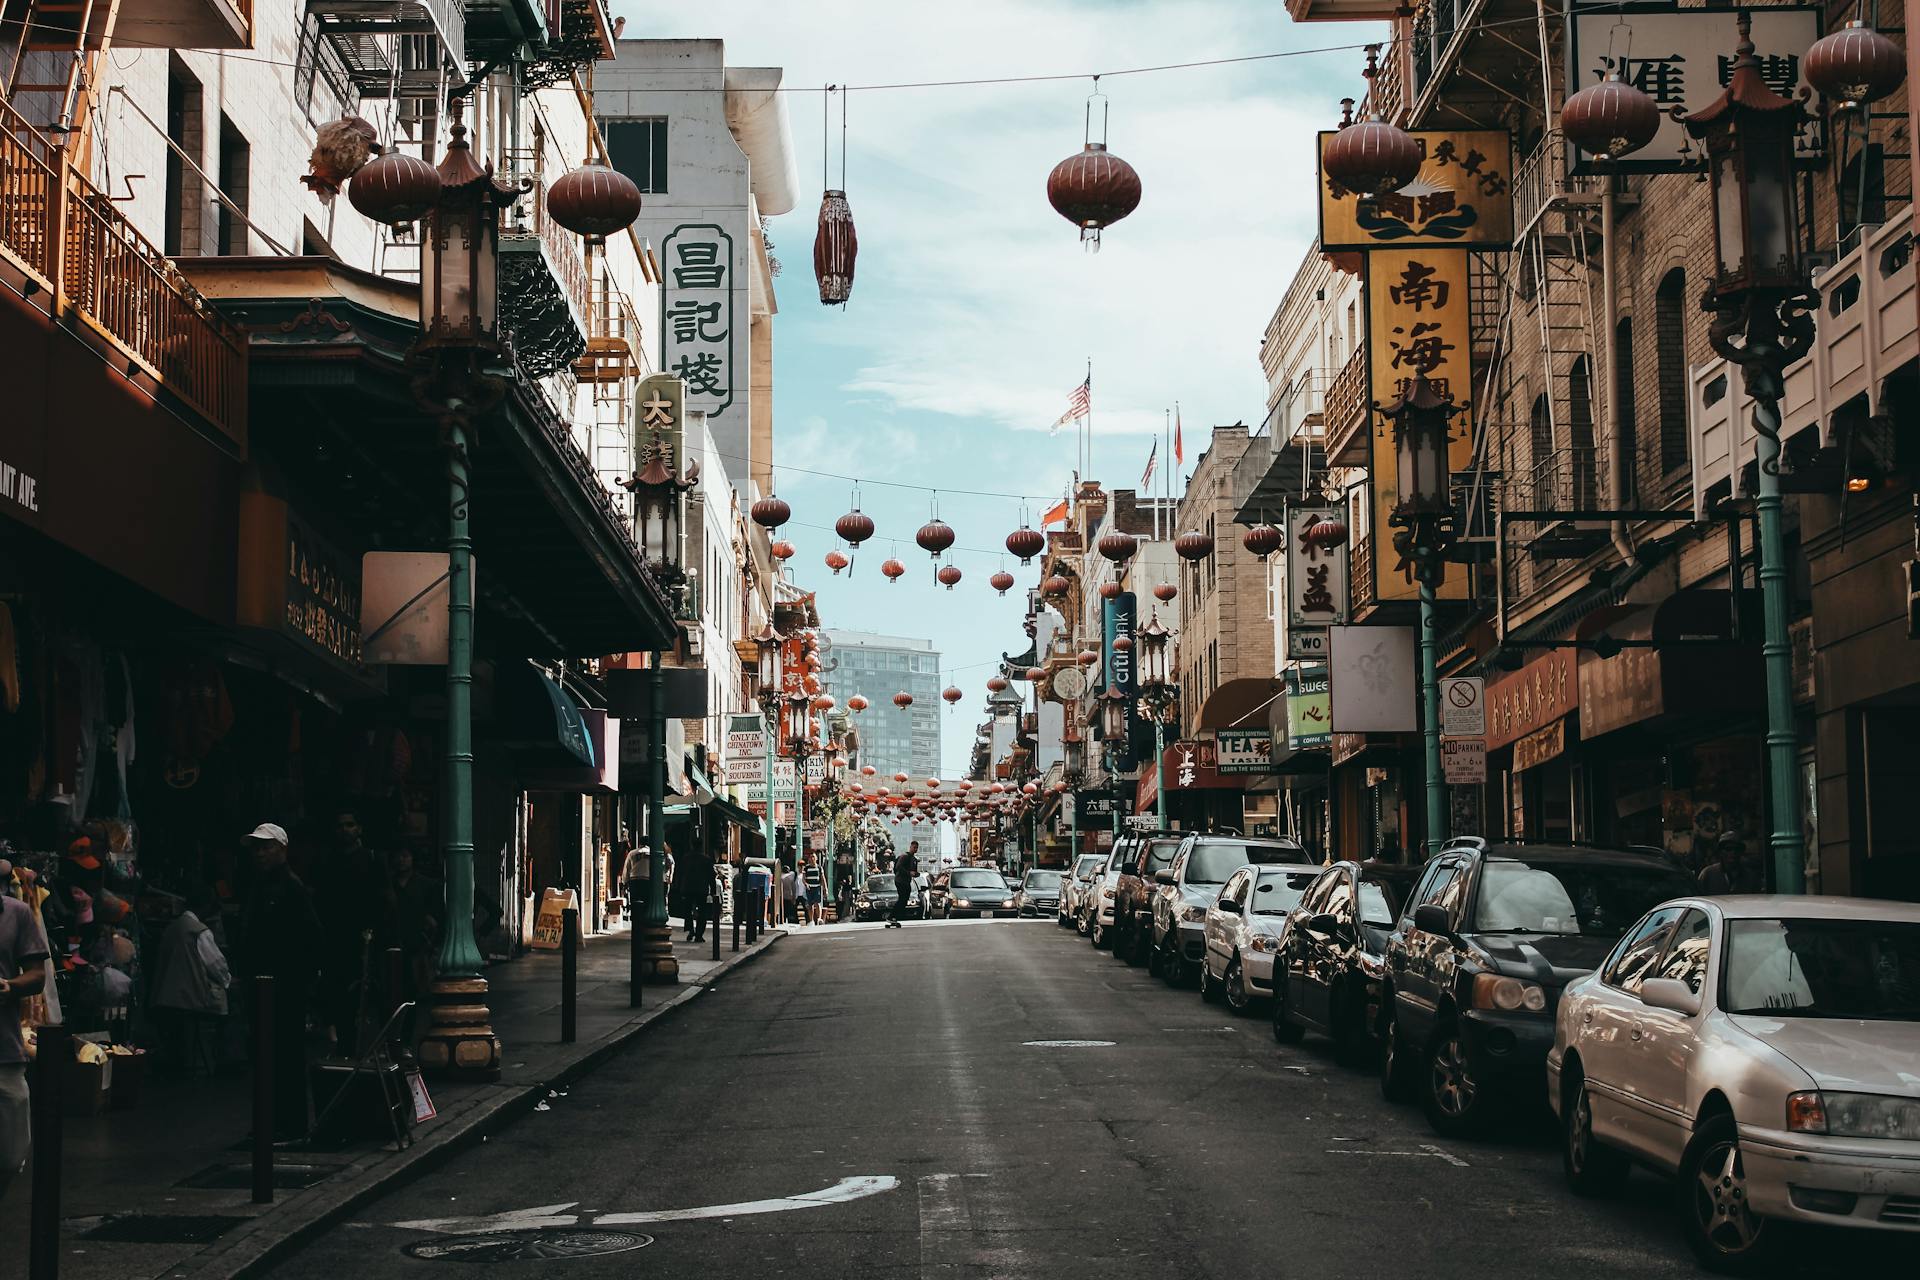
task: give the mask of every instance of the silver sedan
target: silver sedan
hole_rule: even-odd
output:
[[[1205,947],[1201,975],[1201,994],[1209,1002],[1223,997],[1234,1012],[1247,1012],[1256,1000],[1272,997],[1274,959],[1281,949],[1291,911],[1322,870],[1316,865],[1247,865],[1230,875],[1214,903],[1208,907],[1203,926]]]
[[[1780,1220],[1920,1233],[1920,905],[1860,899],[1747,895],[1673,900],[1649,912],[1620,940],[1598,971],[1569,985],[1557,1009],[1555,1042],[1546,1062],[1550,1100],[1562,1118],[1565,1174],[1575,1191],[1596,1196],[1616,1190],[1635,1161],[1680,1181],[1688,1241],[1703,1264],[1717,1270],[1748,1270],[1764,1259]],[[1492,1001],[1524,999],[1524,982],[1490,977]]]

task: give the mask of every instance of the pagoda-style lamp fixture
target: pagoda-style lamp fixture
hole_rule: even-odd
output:
[[[1690,134],[1705,145],[1718,265],[1702,306],[1713,317],[1708,336],[1716,352],[1742,369],[1745,389],[1752,398],[1758,484],[1755,506],[1759,528],[1770,796],[1772,888],[1775,892],[1802,892],[1804,885],[1797,741],[1792,690],[1788,570],[1782,518],[1781,479],[1783,453],[1780,404],[1785,369],[1807,351],[1813,340],[1811,309],[1817,302],[1802,260],[1794,161],[1797,129],[1808,116],[1800,103],[1773,92],[1760,75],[1747,12],[1738,17],[1739,39],[1725,89],[1713,103],[1684,121]]]
[[[635,498],[635,531],[645,564],[658,580],[667,585],[677,584],[685,578],[684,555],[686,496],[698,481],[698,462],[690,462],[684,477],[676,467],[671,442],[656,433],[645,447],[642,467],[626,484]]]

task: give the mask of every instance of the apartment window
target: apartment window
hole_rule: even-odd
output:
[[[197,159],[204,154],[201,86],[198,81],[176,61],[169,76],[167,106],[167,138],[172,143],[165,155],[165,201],[164,250],[168,256],[198,255],[206,251],[203,243],[202,204],[196,175],[186,165],[180,152]]]
[[[1554,447],[1552,425],[1547,394],[1543,393],[1536,397],[1531,407],[1529,424],[1530,446],[1529,464],[1537,491],[1550,472],[1550,463]],[[1532,500],[1537,503],[1543,495],[1537,492]]]
[[[1669,271],[1659,284],[1655,297],[1658,386],[1660,459],[1663,472],[1671,472],[1683,467],[1688,460],[1686,311],[1688,307],[1686,275],[1682,268]]]
[[[1885,172],[1884,147],[1877,143],[1871,143],[1848,160],[1839,188],[1839,230],[1842,237],[1848,236],[1864,224],[1877,225],[1886,221]]]
[[[601,120],[601,126],[611,165],[637,184],[643,194],[665,194],[668,189],[668,120],[662,117],[624,120]]]
[[[1619,437],[1618,446],[1622,452],[1623,487],[1622,500],[1629,507],[1636,505],[1638,461],[1639,454],[1637,437],[1635,379],[1632,319],[1628,317],[1618,321],[1615,338],[1615,389]]]
[[[1346,314],[1346,348],[1350,351],[1358,349],[1357,319],[1357,304],[1350,302]]]
[[[250,166],[250,146],[231,121],[223,115],[221,119],[220,150],[218,166],[218,185],[227,200],[217,202],[218,250],[222,255],[245,255],[248,251],[248,228],[243,216],[249,206],[248,193]]]
[[[1598,463],[1594,432],[1591,363],[1584,353],[1575,359],[1569,372],[1569,414],[1571,499],[1576,508],[1592,509],[1598,505],[1597,483]]]

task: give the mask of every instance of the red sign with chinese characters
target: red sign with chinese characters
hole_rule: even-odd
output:
[[[1549,650],[1520,669],[1488,683],[1485,695],[1487,727],[1486,744],[1490,750],[1506,745],[1577,710],[1579,703],[1579,683],[1577,673],[1577,650],[1567,648]]]

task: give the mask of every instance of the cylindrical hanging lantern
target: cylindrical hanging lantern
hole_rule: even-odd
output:
[[[843,191],[831,189],[824,191],[820,209],[813,254],[820,299],[823,305],[843,305],[848,301],[853,284],[857,251],[857,239],[850,207]]]
[[[1005,595],[1010,588],[1015,584],[1015,577],[1010,573],[1002,570],[996,572],[990,577],[989,582],[1000,595]]]
[[[1263,560],[1282,547],[1284,540],[1283,532],[1272,524],[1263,521],[1248,529],[1241,538],[1245,549]]]
[[[951,590],[962,578],[962,570],[950,563],[939,568],[936,574],[937,580]]]
[[[1839,110],[1851,110],[1889,95],[1903,83],[1906,71],[1905,56],[1899,45],[1861,20],[1856,19],[1812,44],[1804,56],[1803,67],[1808,82]]]
[[[1153,596],[1162,603],[1168,603],[1175,599],[1178,593],[1175,584],[1163,582],[1156,585],[1153,589]]]
[[[838,535],[851,546],[856,548],[875,532],[875,522],[856,507],[836,520],[835,530]]]
[[[1138,540],[1132,535],[1118,529],[1110,529],[1099,538],[1096,545],[1100,554],[1111,562],[1118,564],[1131,558],[1138,550]]]
[[[1657,133],[1662,120],[1659,106],[1649,94],[1621,79],[1617,73],[1612,73],[1568,97],[1562,107],[1561,123],[1564,134],[1581,150],[1606,159],[1617,159],[1649,144]]]
[[[1175,553],[1188,562],[1195,562],[1209,555],[1213,549],[1213,540],[1210,535],[1199,531],[1189,531],[1179,535],[1174,542]]]
[[[823,561],[837,577],[850,563],[847,557],[836,548],[826,553]]]
[[[769,495],[754,502],[750,509],[750,518],[759,526],[770,530],[777,529],[791,518],[791,507],[786,501],[774,495]]]
[[[546,196],[546,210],[559,225],[586,238],[589,243],[602,243],[606,237],[632,225],[641,211],[642,199],[638,186],[629,178],[603,161],[590,161],[561,176],[549,189]]]

